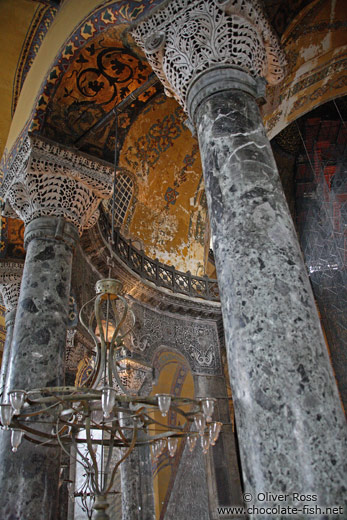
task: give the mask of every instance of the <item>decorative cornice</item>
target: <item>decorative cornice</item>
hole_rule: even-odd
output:
[[[4,180],[0,193],[5,202],[4,215],[13,217],[13,211],[27,224],[38,217],[47,216],[53,216],[62,217],[67,221],[75,225],[81,234],[83,230],[94,225],[99,216],[98,207],[100,200],[110,198],[112,191],[113,166],[101,160],[96,160],[87,155],[57,144],[45,138],[31,134],[27,138],[18,152]]]
[[[166,93],[174,97],[186,110],[186,94],[192,81],[200,74],[213,67],[228,66],[243,70],[255,78],[264,77],[272,86],[283,79],[286,60],[278,42],[257,0],[172,0],[165,2],[152,12],[147,18],[140,21],[132,30],[132,35],[139,46],[145,51],[148,61],[166,89]]]
[[[6,314],[10,313],[17,308],[17,306],[19,295],[24,265],[24,262],[0,261],[0,291],[6,310]]]

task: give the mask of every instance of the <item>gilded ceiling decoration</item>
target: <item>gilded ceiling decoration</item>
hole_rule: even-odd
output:
[[[264,6],[270,22],[273,28],[280,37],[291,22],[302,9],[312,1],[310,0],[293,0],[289,1],[285,0],[263,0]]]
[[[25,256],[25,252],[23,243],[24,241],[24,223],[19,220],[9,218],[1,217],[0,244],[0,258],[23,259]]]
[[[44,85],[35,102],[36,106],[33,119],[30,125],[30,131],[39,131],[43,127],[49,102],[55,97],[56,91],[70,66],[74,64],[75,60],[80,58],[81,49],[87,45],[93,48],[94,38],[98,39],[104,37],[106,32],[119,29],[118,36],[113,33],[113,39],[110,43],[111,46],[115,45],[115,41],[122,41],[125,37],[119,35],[124,28],[124,24],[128,25],[146,12],[147,9],[153,7],[157,2],[157,0],[128,0],[130,1],[112,2],[107,2],[100,8],[95,10],[88,18],[83,20],[76,28],[75,32],[71,34],[56,60],[53,63],[50,72]],[[95,77],[90,81],[97,81]],[[82,61],[87,58],[83,57]]]
[[[100,34],[82,48],[66,72],[48,105],[46,118],[43,131],[44,135],[56,141],[72,145],[116,106],[147,80],[152,72],[148,64],[141,59],[138,54],[128,47],[124,47],[121,34],[115,29],[111,29],[106,33]],[[114,115],[108,124],[101,126],[97,132],[91,132],[84,138],[81,149],[86,152],[103,158],[113,163],[114,158],[115,138]],[[132,102],[125,112],[121,113],[119,117],[118,146],[122,142],[127,131],[139,112],[161,89],[160,85],[151,87]]]
[[[191,270],[193,274],[204,275],[208,238],[206,231],[207,208],[200,196],[203,191],[201,166],[197,141],[192,136],[185,124],[186,116],[176,102],[168,99],[162,93],[162,86],[158,82],[131,100],[130,104],[118,116],[118,133],[117,144],[120,151],[120,168],[132,178],[131,194],[119,181],[116,188],[116,211],[122,206],[124,215],[116,220],[116,225],[122,225],[121,232],[134,241],[138,241],[148,255],[183,271]],[[153,70],[124,35],[124,28],[114,27],[92,38],[80,49],[57,85],[54,93],[47,106],[43,132],[45,136],[55,141],[78,147],[83,151],[113,163],[116,143],[115,134],[115,117],[111,116],[107,122],[94,130],[94,126],[150,78]],[[105,203],[106,212],[111,216],[110,203]],[[125,208],[123,198],[128,200]]]
[[[122,232],[141,245],[147,255],[165,264],[174,265],[179,271],[191,271],[194,275],[204,275],[208,248],[208,234],[206,230],[207,209],[202,178],[202,170],[198,145],[185,124],[186,116],[175,100],[168,98],[163,94],[154,98],[139,115],[126,136],[120,155],[120,166],[133,173],[136,179],[138,194],[132,201],[132,219],[122,228]]]

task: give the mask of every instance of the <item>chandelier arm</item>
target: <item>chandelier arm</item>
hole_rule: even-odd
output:
[[[37,437],[42,437],[48,440],[48,441],[56,439],[54,435],[43,432],[40,430],[35,430],[31,428],[25,424],[22,425],[18,420],[19,419],[13,419],[13,423],[16,427],[25,431],[28,433],[33,435]]]
[[[78,443],[75,436],[75,433],[72,433],[71,437],[72,443],[76,451],[76,453],[80,456],[80,460],[76,457],[74,457],[77,463],[78,462],[86,471],[90,471],[92,470],[92,466],[89,461],[79,449],[78,447]],[[84,461],[84,465],[83,463],[82,461]]]
[[[171,438],[176,438],[180,439],[186,437],[186,432],[182,430],[179,434],[177,431],[171,430],[170,430],[151,436],[147,436],[143,441],[139,441],[136,446],[147,445],[151,445],[157,440]]]
[[[98,370],[98,374],[95,381],[94,386],[96,387],[99,383],[104,372],[106,364],[107,347],[102,324],[101,307],[102,295],[98,295],[95,300],[94,308],[97,325],[99,329],[101,347],[100,348],[100,366]]]
[[[87,332],[91,335],[94,341],[95,345],[99,344],[98,343],[98,339],[93,329],[93,324],[95,316],[95,313],[93,309],[89,317],[88,326]]]
[[[116,427],[112,427],[112,429],[110,435],[110,440],[108,446],[108,454],[106,463],[104,471],[104,484],[102,488],[102,492],[104,495],[106,488],[110,467],[114,445],[114,436],[116,431]]]
[[[115,378],[118,385],[122,391],[122,392],[128,396],[131,396],[131,392],[125,387],[124,386],[119,376],[118,371],[115,365],[114,361],[114,357],[112,354],[109,359],[109,364],[111,367],[111,368],[113,375]]]
[[[167,428],[168,425],[166,425],[154,419],[147,414],[145,413],[143,414],[148,420],[149,418],[148,425],[155,424],[164,428]],[[178,431],[182,431],[181,427],[170,425],[170,428],[180,430]]]
[[[88,305],[98,297],[94,296],[81,307],[79,314],[79,319],[81,324],[92,337],[96,345],[98,342],[98,340],[93,330],[92,329],[91,325],[89,326],[86,324],[83,318],[83,314],[82,314],[87,306]],[[90,319],[94,319],[94,313],[92,312]]]
[[[191,412],[185,412],[180,408],[177,406],[175,406],[174,401],[171,405],[171,408],[179,414],[179,415],[183,416],[186,420],[190,420],[190,418]],[[196,411],[195,413],[192,415],[195,415]]]
[[[101,351],[101,347],[99,343],[97,343],[96,348],[96,355],[95,364],[93,369],[91,373],[88,377],[83,384],[83,386],[87,387],[94,388],[97,386],[96,382],[98,378],[100,367]]]
[[[111,358],[113,361],[114,351],[114,342],[111,340],[108,351],[108,365],[107,363],[108,374],[109,386],[114,386],[112,385],[113,381],[113,366],[111,362],[110,363]]]
[[[111,340],[111,344],[112,342],[114,343],[120,329],[120,328],[124,322],[125,321],[128,310],[128,305],[125,299],[120,295],[119,294],[117,299],[118,299],[123,302],[124,306],[123,312],[121,317],[119,319],[118,314],[118,312],[116,302],[118,300],[111,300],[111,305],[116,321],[117,324],[114,331]]]
[[[90,374],[87,378],[83,385],[87,387],[87,386],[94,387],[94,384],[98,374],[98,371],[100,359],[100,345],[96,336],[93,330],[93,329],[92,325],[95,317],[95,313],[94,310],[93,310],[90,316],[89,321],[89,325],[87,330],[88,332],[92,337],[93,338],[96,350],[96,358],[94,366]]]
[[[35,412],[27,413],[21,413],[20,416],[24,418],[37,416],[47,412],[47,411],[52,409],[58,406],[59,404],[60,403],[55,403],[51,405],[39,410]]]
[[[87,415],[86,420],[85,427],[87,443],[88,450],[91,457],[94,471],[94,477],[95,488],[98,495],[102,494],[101,493],[99,485],[99,471],[95,454],[92,444],[91,440],[90,429],[90,417],[88,416]]]
[[[120,295],[118,297],[123,303],[125,307],[124,308],[123,314],[118,326],[115,331],[114,333],[111,341],[115,341],[114,340],[121,326],[124,322],[127,314],[129,312],[133,320],[133,326],[128,329],[124,334],[120,335],[119,336],[120,341],[121,340],[129,334],[132,330],[135,323],[135,316],[132,310],[130,308],[129,310],[129,305],[126,299]],[[114,312],[116,315],[116,306],[114,301],[110,301]]]
[[[129,447],[121,459],[116,463],[114,468],[113,469],[109,485],[107,489],[106,488],[105,496],[109,493],[112,487],[116,473],[117,470],[121,463],[130,455],[136,445],[137,435],[138,430],[136,425],[133,431],[133,435],[131,443]]]
[[[23,438],[32,443],[37,445],[41,447],[42,446],[56,448],[60,445],[56,443],[51,443],[51,441],[49,440],[44,441],[40,441],[36,439],[32,438],[27,435],[24,435]]]
[[[60,438],[57,438],[58,441],[61,448],[64,452],[66,454],[71,458],[80,463],[76,457],[70,452],[66,450],[63,443],[62,443]],[[74,446],[77,452],[79,452],[78,448],[77,447],[77,443],[74,442],[74,436],[72,433],[71,437],[72,443]]]
[[[122,429],[123,428],[119,425],[118,424],[117,431],[119,434],[123,443],[128,445],[129,447],[129,442],[126,438],[123,433]]]
[[[109,381],[109,385],[112,386],[112,374],[115,379],[122,392],[130,397],[131,393],[128,390],[123,384],[119,376],[118,371],[114,362],[114,340],[116,332],[119,328],[121,321],[116,328],[116,330],[112,337],[112,339],[110,343],[108,359]],[[113,301],[111,301],[112,308],[115,314],[115,306]]]
[[[74,432],[71,437],[72,443],[76,452],[80,457],[80,460],[76,457],[74,457],[77,463],[79,463],[90,476],[90,481],[93,492],[96,494],[98,493],[98,490],[95,484],[95,482],[93,478],[93,467],[90,463],[89,461],[79,449],[78,446],[76,438]]]
[[[94,305],[94,309],[95,317],[99,331],[100,338],[101,342],[101,344],[106,344],[106,341],[103,328],[101,312],[102,312],[101,306],[103,295],[99,294],[95,299]]]

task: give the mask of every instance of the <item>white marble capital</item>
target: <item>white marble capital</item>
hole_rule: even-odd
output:
[[[192,82],[201,74],[212,68],[225,67],[232,67],[247,73],[254,78],[264,77],[272,86],[283,79],[286,60],[275,35],[257,0],[169,0],[161,4],[145,19],[139,22],[133,30],[132,34],[136,42],[144,51],[151,66],[165,87],[167,94],[173,96],[185,109],[187,92]]]
[[[96,159],[72,149],[68,148],[36,135],[29,135],[18,152],[4,180],[0,194],[5,202],[4,216],[19,217],[27,225],[35,219],[49,216],[62,217],[68,222],[76,226],[80,234],[85,229],[93,226],[99,217],[98,206],[101,200],[110,198],[112,191],[113,166],[101,160]]]
[[[0,264],[0,293],[6,310],[6,314],[9,314],[11,311],[16,310],[18,301],[23,271],[24,263],[22,262],[6,261],[2,261]]]

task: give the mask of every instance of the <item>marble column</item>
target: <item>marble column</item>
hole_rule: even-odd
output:
[[[32,136],[29,141],[28,156],[17,173],[10,171],[13,179],[5,179],[2,197],[25,223],[24,245],[27,251],[13,335],[5,392],[15,389],[29,389],[63,385],[66,335],[73,251],[80,234],[84,228],[94,224],[98,215],[97,207],[101,198],[110,197],[112,169],[46,140]],[[1,517],[5,520],[19,519],[24,520],[56,520],[58,512],[58,491],[60,464],[60,450],[56,448],[38,447],[24,439],[16,455],[10,451],[9,432],[1,432],[0,445],[0,505]],[[50,426],[41,425],[42,430],[49,431]]]
[[[78,238],[77,228],[69,223],[64,222],[64,229],[59,240],[55,236],[57,227],[61,222],[61,218],[51,216],[36,218],[25,227],[25,245],[27,252],[8,368],[5,392],[14,389],[29,389],[64,385],[64,353],[72,262],[73,248]],[[1,468],[0,473],[0,508],[4,518],[16,517],[25,519],[36,518],[55,519],[58,508],[58,489],[60,462],[60,450],[52,448],[39,448],[35,445],[24,441],[17,456],[9,451],[8,443],[1,442],[0,447]],[[18,471],[25,485],[19,485]],[[18,486],[14,489],[16,481]]]
[[[122,520],[131,520],[135,519],[142,520],[155,520],[154,492],[153,490],[152,469],[150,448],[147,444],[136,448],[124,462],[120,465],[121,477],[122,507]]]
[[[149,445],[137,446],[130,455],[124,460],[120,466],[121,482],[122,504],[122,520],[155,520],[155,507],[153,483],[152,470],[152,461],[150,449]],[[137,371],[135,367],[128,371],[126,382],[126,388],[134,395],[149,395],[152,383],[152,371],[147,369],[146,371]],[[125,413],[122,419],[124,425],[133,426],[133,421],[128,419]],[[143,437],[148,437],[140,431],[138,433],[138,441]]]
[[[6,336],[2,358],[0,378],[0,397],[3,402],[6,402],[7,397],[4,393],[5,384],[12,341],[13,331],[15,320],[21,282],[23,269],[23,262],[5,261],[0,262],[0,290],[6,311],[5,316]]]
[[[235,439],[230,416],[229,405],[225,380],[223,376],[208,376],[199,374],[194,376],[194,384],[197,397],[212,397],[217,399],[213,415],[213,420],[222,422],[224,425],[218,440],[215,446],[210,448],[205,458],[207,465],[207,475],[209,498],[209,506],[211,519],[218,519],[218,508],[225,506],[239,506],[243,504],[242,492]]]
[[[264,78],[271,84],[277,84],[283,76],[284,58],[257,1],[219,0],[173,0],[166,3],[133,30],[134,38],[145,51],[148,59],[167,89],[184,106],[196,128],[200,146],[221,300],[231,383],[233,394],[245,489],[252,504],[263,505],[258,493],[288,493],[288,501],[295,504],[292,493],[317,495],[316,505],[342,506],[346,498],[346,423],[297,238],[280,182],[276,166],[260,115],[257,100],[264,96]],[[256,518],[274,518],[265,514]],[[314,518],[325,518],[318,513]]]

